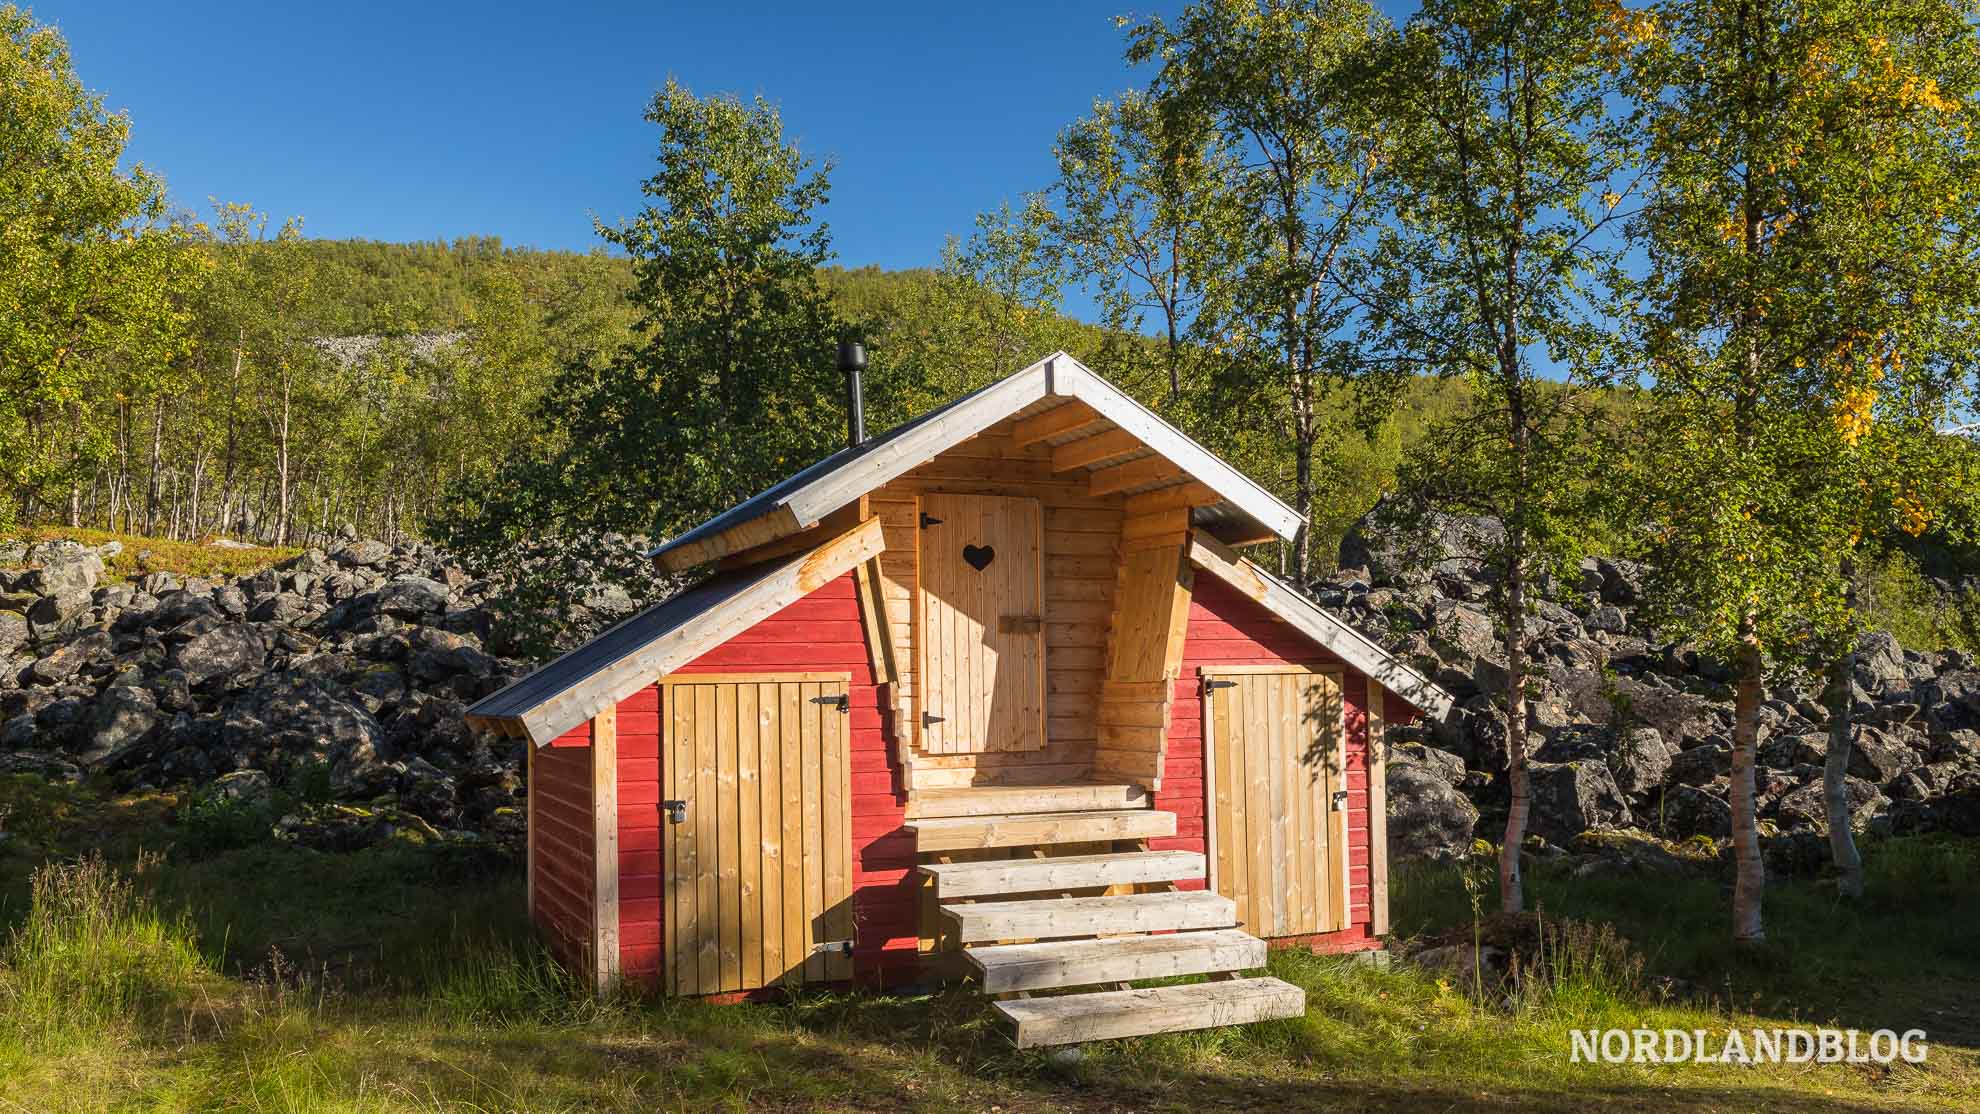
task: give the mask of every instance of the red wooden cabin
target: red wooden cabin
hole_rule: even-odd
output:
[[[977,978],[1028,1045],[1263,1019],[1302,1011],[1301,991],[1272,977],[1230,978],[1263,965],[1266,941],[1337,952],[1379,949],[1388,924],[1380,726],[1450,709],[1448,694],[1232,549],[1293,534],[1300,522],[1289,508],[1062,352],[877,438],[843,450],[655,550],[666,570],[714,567],[704,580],[472,707],[471,722],[531,739],[529,889],[532,915],[561,957],[602,985],[629,978],[677,995],[737,994],[817,982],[908,983],[960,972]],[[1136,990],[1134,980],[1201,972],[1221,980]]]

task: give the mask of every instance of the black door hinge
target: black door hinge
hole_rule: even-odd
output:
[[[919,515],[919,526],[924,529],[934,525],[941,524],[944,520],[934,517],[924,512]]]
[[[1203,689],[1206,694],[1217,689],[1237,687],[1238,682],[1226,680],[1205,679],[1203,683]]]
[[[940,716],[930,713],[924,712],[922,716],[922,722],[925,727],[945,722],[945,717]]]
[[[834,706],[842,713],[849,713],[849,696],[844,695],[836,696],[820,696],[812,698],[812,702],[816,704]]]

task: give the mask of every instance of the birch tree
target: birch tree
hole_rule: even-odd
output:
[[[1641,12],[1610,6],[1605,26],[1640,78],[1655,185],[1638,229],[1648,254],[1640,338],[1657,400],[1641,477],[1660,622],[1732,668],[1735,703],[1730,792],[1735,862],[1733,938],[1762,940],[1764,873],[1755,806],[1755,756],[1762,685],[1854,641],[1846,561],[1866,526],[1864,504],[1881,486],[1854,455],[1880,414],[1916,424],[1944,402],[1940,383],[1968,367],[1974,296],[1972,150],[1975,7],[1964,0],[1789,2],[1785,0],[1674,0]],[[1931,508],[1900,475],[1884,489],[1894,507]]]
[[[1498,863],[1502,909],[1518,913],[1524,904],[1520,857],[1529,811],[1527,691],[1530,673],[1528,623],[1536,578],[1551,563],[1576,554],[1593,518],[1593,410],[1587,388],[1603,383],[1616,322],[1608,294],[1620,283],[1619,211],[1625,202],[1629,133],[1609,107],[1617,86],[1585,0],[1430,0],[1404,29],[1387,86],[1397,91],[1390,115],[1400,134],[1387,184],[1397,220],[1367,281],[1374,336],[1408,361],[1470,384],[1468,409],[1432,432],[1405,461],[1398,484],[1415,506],[1495,518],[1502,529],[1480,540],[1506,663],[1504,702],[1510,806]]]

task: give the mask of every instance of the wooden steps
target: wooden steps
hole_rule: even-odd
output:
[[[920,866],[919,873],[935,880],[938,898],[946,899],[1176,881],[1205,878],[1205,856],[1195,851],[1166,850],[1018,859],[988,860]]]
[[[988,994],[1019,995],[994,1003],[1021,1048],[1253,1022],[1303,1014],[1305,992],[1276,978],[1234,978],[1234,974],[1265,966],[1266,943],[1236,927],[1236,903],[1212,891],[1175,889],[1176,883],[1205,877],[1205,855],[1192,851],[1148,849],[1145,841],[1176,834],[1176,815],[1147,808],[1145,791],[1126,785],[1080,784],[1032,787],[988,786],[919,792],[906,828],[914,833],[918,854],[941,860],[918,865],[931,914],[954,925],[953,933],[922,929],[961,949]],[[1226,980],[1133,990],[1132,981],[1221,974]],[[1092,843],[1117,847],[1104,853],[1048,854],[1053,845]],[[1082,987],[1103,988],[1034,999],[1032,993]]]
[[[903,827],[915,834],[917,851],[924,852],[1170,837],[1177,831],[1175,814],[1141,808],[1115,811],[1078,811],[966,817],[919,818],[907,821]]]
[[[1147,793],[1141,786],[1127,784],[1060,784],[1033,786],[978,786],[919,790],[912,795],[908,814],[914,818],[969,817],[1144,808],[1147,804]]]
[[[994,994],[1262,968],[1266,963],[1266,943],[1236,928],[1166,934],[969,947],[964,954],[978,970],[984,992]]]
[[[1173,891],[1169,892],[1092,897],[1056,898],[944,905],[943,912],[957,924],[957,938],[964,943],[1230,927],[1236,924],[1235,902],[1208,891]]]
[[[1241,1024],[1297,1016],[1305,1012],[1304,992],[1296,986],[1270,976],[1227,981],[1001,1001],[993,1006],[1015,1028],[1014,1040],[1022,1048]]]

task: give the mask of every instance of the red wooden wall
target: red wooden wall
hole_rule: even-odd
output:
[[[855,978],[874,984],[909,980],[917,954],[916,902],[911,878],[914,862],[912,838],[901,830],[906,798],[884,723],[892,709],[883,709],[866,646],[853,577],[847,573],[699,657],[674,673],[844,672],[849,674]],[[655,981],[660,976],[663,921],[658,692],[648,687],[619,704],[618,735],[621,972],[628,980]]]
[[[533,757],[532,817],[534,917],[554,955],[574,971],[590,970],[595,882],[591,726],[588,721],[536,751]]]
[[[1195,579],[1181,672],[1173,699],[1164,774],[1154,807],[1178,814],[1178,836],[1151,841],[1151,847],[1206,852],[1205,823],[1208,802],[1205,793],[1200,667],[1247,664],[1335,664],[1343,669],[1343,698],[1347,728],[1348,832],[1350,851],[1350,929],[1298,940],[1321,951],[1349,951],[1380,947],[1380,940],[1371,934],[1366,717],[1367,677],[1318,647],[1309,638],[1213,576],[1199,571]],[[1197,880],[1182,887],[1203,889],[1208,880]]]
[[[706,673],[831,671],[849,673],[855,979],[884,986],[916,978],[918,909],[912,837],[903,831],[905,794],[885,723],[892,710],[883,706],[870,664],[853,579],[848,573],[745,631],[677,671]],[[1152,842],[1155,847],[1206,851],[1202,729],[1198,667],[1209,665],[1339,662],[1290,626],[1215,578],[1199,573],[1192,601],[1181,675],[1177,683],[1163,783],[1155,806],[1178,814],[1178,836]],[[663,922],[658,691],[649,686],[623,701],[617,711],[621,976],[637,982],[659,979]],[[592,862],[590,732],[588,723],[536,752],[536,915],[559,957],[584,970],[591,937]],[[1351,887],[1350,930],[1299,941],[1320,950],[1347,951],[1380,946],[1370,931],[1366,708],[1367,682],[1361,672],[1342,666],[1347,730]],[[1404,700],[1388,693],[1388,723],[1404,722],[1416,713]],[[1182,886],[1202,889],[1203,879]]]

